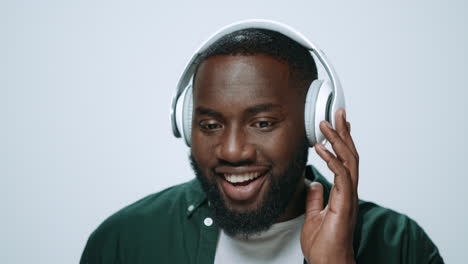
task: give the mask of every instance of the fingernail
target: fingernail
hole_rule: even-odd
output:
[[[329,122],[325,121],[326,122],[326,126],[330,128],[332,128],[331,124]]]
[[[330,127],[328,122],[326,120],[322,120],[320,123],[320,125],[326,125],[324,126]]]
[[[317,183],[316,185],[316,181],[314,185],[314,182],[312,182],[309,184],[309,188],[314,191],[318,189],[319,188]]]
[[[315,144],[316,149],[322,152],[326,150],[324,146],[322,144],[318,143]]]

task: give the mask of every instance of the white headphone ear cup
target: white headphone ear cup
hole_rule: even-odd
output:
[[[317,142],[324,144],[326,143],[326,139],[320,129],[320,122],[324,120],[328,121],[335,129],[335,125],[331,121],[331,110],[330,108],[332,96],[332,87],[329,80],[325,80],[327,81],[323,81],[318,92],[315,108],[315,117],[314,126],[316,141]]]
[[[322,80],[314,80],[311,84],[307,92],[304,113],[304,122],[307,139],[310,147],[313,147],[316,142],[317,142],[316,137],[315,121],[316,109],[316,104],[319,92],[323,82]]]
[[[183,136],[187,145],[187,146],[191,147],[191,142],[192,122],[193,104],[192,85],[188,85],[186,93],[184,99],[182,113],[182,122]]]
[[[188,88],[188,85],[182,92],[175,103],[175,107],[174,111],[175,115],[174,116],[175,122],[173,122],[173,127],[175,124],[175,128],[173,130],[173,131],[177,131],[178,135],[178,137],[183,137],[183,125],[182,121],[184,102],[185,95]]]

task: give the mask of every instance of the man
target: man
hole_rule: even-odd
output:
[[[106,220],[91,236],[82,255],[81,263],[300,263],[304,262],[313,263],[443,263],[436,247],[420,227],[408,217],[368,202],[358,200],[358,153],[350,133],[350,123],[346,121],[345,111],[341,109],[335,113],[335,129],[326,121],[320,122],[320,130],[331,144],[332,150],[319,143],[314,144],[314,149],[326,163],[335,176],[333,185],[326,181],[315,168],[306,165],[309,148],[304,121],[304,107],[308,90],[313,80],[317,78],[317,71],[313,57],[305,48],[286,36],[274,31],[251,28],[229,33],[213,43],[197,58],[193,84],[193,108],[191,122],[191,151],[190,158],[196,179],[149,196],[121,210]]]

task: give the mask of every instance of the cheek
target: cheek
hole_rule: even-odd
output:
[[[268,148],[268,152],[275,157],[277,163],[278,162],[287,163],[294,158],[299,149],[303,149],[303,145],[307,142],[306,137],[304,123],[304,118],[303,107],[299,104],[290,107],[292,109],[288,118],[282,125],[278,132],[271,135],[271,137],[263,139],[265,143],[265,147]]]
[[[301,128],[297,126],[297,123],[293,122],[284,124],[284,126],[276,131],[267,135],[260,135],[256,136],[257,138],[253,141],[257,142],[257,148],[261,154],[265,156],[269,160],[282,169],[284,167],[286,167],[295,156],[298,150],[303,147],[304,142],[305,144],[305,133],[303,130],[303,125]]]
[[[210,166],[214,166],[212,164],[215,159],[214,149],[214,145],[212,140],[210,140],[205,137],[200,133],[196,131],[193,131],[192,136],[191,152],[193,156],[198,163],[201,169],[204,171]]]

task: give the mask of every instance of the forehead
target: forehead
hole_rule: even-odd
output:
[[[282,104],[286,105],[297,98],[297,94],[291,86],[295,82],[292,82],[288,65],[271,56],[258,54],[259,55],[220,55],[211,57],[202,62],[198,69],[196,77],[194,81],[194,105],[220,105],[229,106],[235,104],[252,105],[256,104],[269,103]]]

